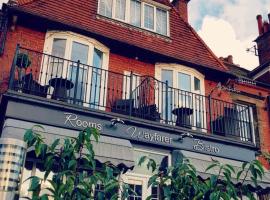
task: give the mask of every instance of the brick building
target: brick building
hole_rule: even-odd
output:
[[[158,196],[156,189],[146,187],[150,173],[136,165],[139,157],[146,154],[160,162],[165,159],[167,165],[174,165],[175,156],[188,157],[205,179],[210,176],[204,173],[212,158],[239,168],[242,163],[255,159],[260,151],[269,151],[269,110],[267,110],[267,98],[269,94],[269,85],[258,81],[254,84],[253,80],[245,70],[239,70],[229,59],[223,60],[216,57],[188,23],[188,0],[175,0],[171,3],[167,0],[90,0],[64,0],[17,0],[3,5],[1,17],[0,55],[1,112],[1,137],[21,139],[25,130],[36,124],[41,124],[47,132],[43,135],[49,143],[56,137],[74,136],[78,131],[88,126],[94,127],[102,132],[101,143],[102,147],[97,156],[102,160],[113,161],[115,165],[123,166],[127,169],[134,168],[123,175],[125,181],[141,191],[138,198],[144,199],[150,194]],[[30,174],[38,173],[37,162],[27,156],[26,161],[28,167],[24,171],[23,179]],[[259,193],[268,193],[270,178],[267,173],[257,189]],[[122,123],[110,126],[112,119],[121,119]],[[26,186],[22,186],[22,193],[27,195]],[[189,134],[193,137],[184,137]],[[265,167],[269,167],[265,161]]]

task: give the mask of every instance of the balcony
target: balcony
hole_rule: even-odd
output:
[[[241,105],[216,99],[206,96],[181,90],[168,86],[168,82],[163,82],[152,77],[148,76],[139,76],[132,73],[128,74],[119,73],[83,64],[78,61],[73,61],[27,49],[18,47],[15,54],[10,74],[9,89],[19,93],[23,93],[63,102],[67,104],[72,104],[80,107],[120,114],[132,117],[132,119],[140,118],[153,123],[165,124],[174,128],[178,128],[195,131],[204,134],[211,134],[229,138],[248,143],[253,142],[254,128],[253,124],[252,107]]]

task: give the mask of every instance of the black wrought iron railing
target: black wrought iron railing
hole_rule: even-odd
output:
[[[170,125],[182,127],[207,134],[214,134],[227,137],[231,137],[246,142],[252,142],[253,126],[251,107],[212,98],[211,97],[182,90],[169,86],[167,82],[163,82],[149,76],[139,76],[132,73],[120,73],[111,71],[96,66],[92,66],[84,64],[79,61],[73,61],[23,48],[17,47],[10,73],[9,89],[46,98],[60,101],[80,106],[112,112],[153,121]]]

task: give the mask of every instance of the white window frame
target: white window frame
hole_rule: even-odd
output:
[[[128,172],[122,175],[121,174],[121,179],[124,183],[131,184],[137,184],[141,182],[142,184],[142,199],[146,199],[147,197],[151,195],[151,187],[148,188],[148,181],[151,176],[151,175],[140,174],[132,172],[133,171],[128,171]],[[167,156],[168,158],[168,167],[172,166],[171,165],[171,154],[169,153],[161,152],[150,150],[141,149],[137,148],[134,148],[134,151],[137,151],[145,153],[149,153],[158,155]],[[149,170],[151,170],[150,168]]]
[[[93,66],[93,61],[94,49],[97,49],[103,52],[103,56],[102,65],[101,69],[106,70],[108,70],[109,60],[109,55],[110,51],[109,48],[104,45],[96,40],[79,34],[67,31],[68,32],[62,31],[49,31],[46,33],[44,47],[43,51],[45,54],[52,55],[53,42],[55,38],[61,39],[65,39],[66,41],[66,46],[64,59],[71,60],[72,46],[73,42],[77,42],[81,44],[87,45],[89,48],[88,56],[88,60],[87,63],[81,63],[89,66]],[[99,106],[103,101],[105,97],[105,103],[106,101],[106,91],[101,92]],[[68,78],[65,76],[69,73],[66,73],[68,69],[67,64],[66,65],[64,61],[63,75],[62,78]],[[85,98],[89,100],[90,103],[90,88],[86,88]],[[42,74],[40,78],[42,84],[47,84],[46,82],[46,78],[44,73],[40,73]],[[90,67],[88,71],[88,77],[89,83],[91,82],[92,68]],[[101,81],[101,88],[105,88],[103,87],[107,85],[108,78],[106,81]],[[99,107],[97,108],[103,110],[106,108],[104,107]],[[84,106],[88,107],[89,105],[90,104],[84,103]],[[49,67],[49,64],[43,63],[43,65]],[[104,73],[102,77],[101,75],[101,79],[104,79]],[[48,70],[46,69],[41,69],[44,70]]]
[[[123,99],[129,99],[130,95],[130,85],[131,71],[124,71],[123,88],[122,100]],[[133,75],[132,80],[132,91],[137,87],[139,86],[141,82],[140,77],[140,75],[136,73],[131,74]],[[124,93],[125,92],[127,93]]]
[[[168,70],[173,71],[173,88],[178,88],[178,73],[181,73],[186,74],[191,76],[191,91],[189,92],[195,93],[201,95],[205,95],[205,76],[196,70],[192,68],[187,67],[183,65],[178,64],[166,63],[157,63],[155,66],[155,78],[159,80],[161,80],[162,76],[162,70]],[[199,79],[200,81],[200,92],[194,90],[194,79],[195,77]],[[206,113],[204,113],[204,116],[200,116],[204,119],[204,124],[202,124],[202,127],[206,129],[207,126]],[[162,105],[159,105],[159,112],[162,112]],[[160,93],[159,95],[157,90],[156,96],[158,96],[161,98],[162,98]],[[194,113],[193,115],[194,119],[193,121],[196,123],[195,121],[196,117]],[[195,124],[191,125],[193,126],[197,125]],[[158,105],[158,102],[155,103]],[[197,128],[193,128],[194,130]],[[202,104],[205,105],[205,103]],[[204,110],[206,109],[205,107]]]
[[[239,107],[244,108],[242,107],[247,107],[248,109],[248,115],[250,115],[250,119],[244,119],[244,121],[251,123],[252,126],[247,128],[250,128],[250,136],[252,140],[252,142],[256,145],[255,135],[254,118],[254,112],[251,106],[248,102],[235,102],[236,104],[236,109],[238,113],[239,111]],[[248,141],[247,139],[248,135],[246,134],[249,132],[246,132],[242,130],[241,132],[240,130],[240,134],[239,136],[241,141],[247,142]],[[247,127],[243,127],[243,126],[240,122],[240,125],[238,125],[242,128],[240,129],[244,129]],[[244,133],[244,135],[240,135],[242,134]],[[241,121],[243,120],[242,118]]]
[[[44,173],[46,172],[43,172],[37,169],[37,162],[35,161],[27,161],[32,163],[32,169],[30,170],[26,170],[24,167],[23,173],[21,186],[20,193],[20,199],[26,199],[21,197],[27,197],[31,198],[32,192],[28,191],[29,187],[31,183],[31,181],[29,178],[33,176],[36,176],[42,179],[44,178]],[[51,192],[45,188],[47,188],[52,187],[50,183],[46,180],[47,181],[42,181],[41,186],[41,194],[47,194]],[[47,178],[51,180],[53,176],[53,172],[51,172]],[[28,178],[27,173],[31,172],[30,173],[30,175]],[[49,196],[49,200],[51,200],[54,198],[50,197]]]
[[[151,0],[137,0],[141,2],[141,23],[139,28],[142,28],[149,31],[154,32],[161,35],[168,36],[169,38],[170,34],[170,24],[169,13],[170,7],[167,6],[156,2]],[[162,34],[157,32],[156,27],[156,19],[157,21],[156,14],[156,10],[159,9],[166,11],[167,15],[167,29],[166,34]],[[150,29],[145,27],[144,24],[144,14],[145,4],[154,8],[154,29]],[[113,0],[112,17],[112,19],[123,22],[129,24],[133,25],[131,24],[130,15],[130,1],[132,0],[126,0],[125,17],[124,21],[123,19],[116,18],[116,13],[115,15],[116,9],[116,0]],[[98,2],[98,14],[102,15],[100,12],[100,0]],[[137,27],[138,26],[133,26],[135,27]]]

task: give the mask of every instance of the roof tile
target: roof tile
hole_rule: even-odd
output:
[[[161,54],[183,61],[185,61],[202,66],[222,71],[228,71],[228,69],[213,53],[202,40],[191,26],[182,19],[176,9],[170,9],[170,37],[166,37],[140,29],[124,23],[113,20],[109,20],[101,16],[97,15],[97,0],[31,0],[33,1],[19,6],[20,9],[26,12],[30,13],[56,21],[74,26],[79,27],[93,33],[99,34],[115,40],[127,43],[136,46]],[[166,0],[154,0],[165,5],[172,5]],[[30,0],[20,0],[23,1],[32,1]]]

